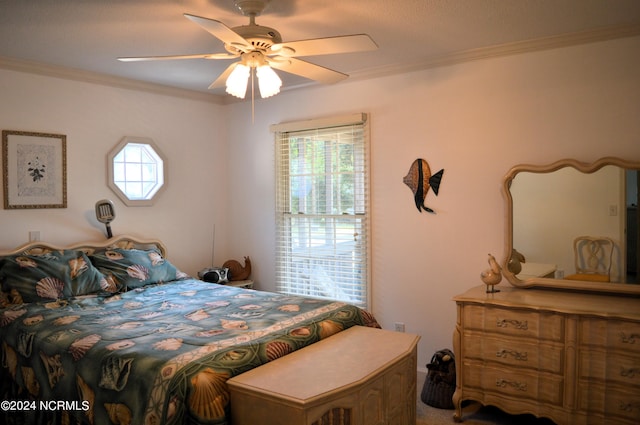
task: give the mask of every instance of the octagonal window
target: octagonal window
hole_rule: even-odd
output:
[[[108,158],[109,174],[109,186],[120,198],[126,205],[135,206],[152,205],[154,199],[165,186],[165,162],[164,157],[153,141],[147,138],[125,137],[109,154]]]

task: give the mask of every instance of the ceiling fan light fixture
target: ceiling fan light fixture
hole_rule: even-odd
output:
[[[270,97],[279,93],[281,88],[282,82],[280,78],[272,68],[268,65],[257,66],[257,72],[259,88],[260,92],[262,98]]]
[[[226,92],[234,96],[239,98],[244,99],[246,94],[247,86],[248,79],[250,75],[250,67],[245,65],[241,63],[238,63],[233,70],[229,76],[226,81]]]
[[[256,24],[255,18],[262,13],[271,0],[234,0],[236,7],[249,17],[249,24],[231,28],[217,20],[184,13],[184,16],[224,43],[224,47],[227,53],[219,53],[118,58],[123,61],[143,61],[185,59],[233,59],[240,58],[239,62],[233,63],[226,68],[208,88],[216,89],[225,84],[227,93],[244,100],[248,87],[248,80],[251,76],[251,97],[253,103],[255,87],[255,78],[257,75],[260,93],[263,98],[272,96],[280,92],[282,81],[272,68],[322,83],[335,83],[347,78],[347,74],[302,60],[296,57],[371,51],[379,48],[367,34],[358,34],[283,42],[280,34],[276,29]]]

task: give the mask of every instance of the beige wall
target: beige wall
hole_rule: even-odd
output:
[[[239,165],[230,169],[231,251],[236,256],[250,254],[254,261],[255,277],[262,289],[273,289],[274,247],[273,137],[268,131],[269,124],[355,112],[371,113],[373,234],[373,312],[385,328],[393,329],[394,322],[405,322],[407,332],[420,333],[419,366],[423,368],[437,348],[450,347],[456,312],[451,297],[481,283],[479,273],[488,267],[487,252],[503,259],[504,227],[504,206],[501,190],[502,177],[517,163],[545,164],[571,156],[587,162],[609,155],[640,161],[640,37],[615,41],[479,61],[418,72],[282,94],[256,103],[255,124],[250,124],[251,111],[248,103],[229,105],[232,129],[229,133],[230,164]],[[434,170],[445,169],[439,195],[428,194],[427,203],[437,214],[417,213],[410,190],[401,181],[414,159],[423,156]]]
[[[216,255],[224,255],[226,210],[224,201],[228,192],[226,172],[227,145],[224,107],[212,103],[17,72],[0,69],[0,129],[57,133],[67,135],[68,208],[64,209],[28,210],[0,210],[0,249],[10,249],[28,241],[29,231],[38,230],[43,240],[59,244],[87,240],[103,240],[106,228],[95,219],[94,202],[104,198],[113,200],[117,214],[112,226],[115,235],[124,233],[161,239],[168,245],[170,257],[187,272],[193,273],[211,262],[213,224],[216,224]],[[153,207],[126,207],[106,185],[106,154],[125,136],[151,137],[168,159],[167,189],[161,194]]]
[[[393,328],[393,322],[406,322],[406,331],[420,334],[419,367],[424,367],[434,350],[450,346],[456,311],[451,297],[480,283],[479,273],[487,267],[487,252],[503,258],[504,212],[500,186],[503,175],[516,163],[547,163],[569,156],[588,162],[607,154],[640,161],[640,54],[640,37],[486,60],[404,74],[287,92],[257,103],[252,124],[250,102],[222,105],[0,70],[0,128],[67,133],[69,153],[69,206],[66,210],[0,211],[0,247],[9,248],[26,241],[29,230],[40,230],[43,239],[60,243],[103,237],[103,227],[92,218],[95,200],[109,196],[116,203],[117,215],[113,231],[162,238],[169,246],[169,257],[190,274],[210,264],[212,227],[216,224],[216,263],[250,254],[258,288],[274,289],[274,181],[273,138],[267,127],[275,123],[358,112],[371,113],[373,234],[373,312],[385,328]],[[169,186],[154,207],[124,207],[105,185],[105,154],[125,135],[152,137],[169,159]],[[438,214],[418,213],[402,178],[415,158],[425,157],[433,169],[446,169],[438,197],[430,193],[426,201]]]

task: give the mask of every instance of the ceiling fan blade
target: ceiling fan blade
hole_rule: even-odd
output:
[[[154,56],[142,57],[122,57],[118,58],[119,61],[126,62],[146,61],[165,60],[195,59],[232,59],[238,56],[227,53],[220,53],[218,54],[205,54],[183,55]]]
[[[184,14],[184,16],[204,29],[208,32],[228,45],[232,46],[244,52],[252,49],[251,43],[250,43],[244,38],[220,21],[188,14]]]
[[[224,87],[227,79],[233,70],[238,64],[238,62],[235,62],[228,66],[225,70],[208,88],[209,89],[213,89],[217,88]]]
[[[290,58],[282,58],[285,60],[269,60],[268,62],[271,67],[317,81],[328,84],[336,83],[347,78],[349,75],[298,59]]]
[[[277,54],[288,57],[306,56],[310,56],[330,54],[335,54],[376,50],[379,46],[366,34],[351,35],[303,40],[275,44],[271,47],[271,51]]]

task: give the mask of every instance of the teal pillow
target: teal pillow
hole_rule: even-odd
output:
[[[129,289],[137,288],[152,284],[163,283],[183,278],[184,274],[180,271],[161,255],[160,251],[156,249],[143,250],[133,249],[112,248],[101,251],[97,251],[90,255],[90,260],[97,269],[105,275],[107,279],[115,282],[120,286]]]
[[[114,292],[115,288],[110,286],[104,275],[93,266],[84,252],[79,250],[55,250],[36,255],[27,255],[19,254],[0,257],[0,281],[2,285],[2,290],[9,294],[12,303],[25,303],[59,299],[82,295]]]

